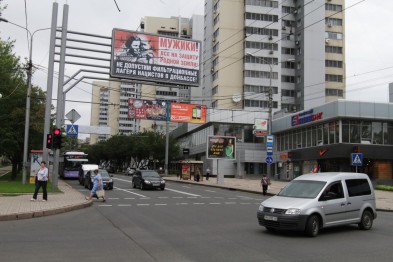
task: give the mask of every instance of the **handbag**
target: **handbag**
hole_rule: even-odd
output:
[[[101,190],[97,190],[96,193],[97,197],[105,197],[105,192],[102,188]]]

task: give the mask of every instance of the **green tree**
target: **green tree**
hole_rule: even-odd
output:
[[[0,38],[0,93],[2,96],[0,99],[0,133],[2,134],[0,138],[0,154],[7,157],[11,161],[13,178],[15,179],[17,173],[22,167],[24,139],[25,119],[26,109],[27,79],[25,70],[26,65],[20,62],[20,58],[13,53],[13,41],[5,41]],[[43,120],[45,108],[44,98],[44,94],[38,87],[32,87],[31,98],[30,117],[29,140],[29,145],[28,149],[41,149],[43,137]]]

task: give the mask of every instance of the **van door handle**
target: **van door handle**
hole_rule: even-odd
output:
[[[351,202],[348,202],[347,205],[351,205]]]
[[[341,203],[341,206],[345,206],[346,204],[345,203]]]

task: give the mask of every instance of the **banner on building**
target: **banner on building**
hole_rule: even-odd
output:
[[[236,138],[234,137],[214,136],[210,136],[208,137],[207,146],[207,159],[222,159],[235,160],[236,152]]]
[[[167,111],[169,107],[169,103],[165,101],[155,100],[147,100],[141,99],[129,98],[128,103],[129,107],[128,114],[128,118],[143,119],[159,121],[167,121]]]
[[[170,108],[170,121],[173,122],[181,122],[196,123],[201,124],[206,123],[206,106],[199,105],[193,104],[175,103],[171,103]]]
[[[193,40],[148,34],[134,31],[130,31],[119,29],[113,29],[112,36],[112,46],[110,74],[112,77],[123,78],[153,82],[161,82],[179,85],[199,86],[200,76],[201,42]]]

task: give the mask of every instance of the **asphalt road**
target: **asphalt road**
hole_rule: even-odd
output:
[[[151,190],[143,191],[131,188],[131,178],[119,175],[115,177],[115,189],[107,192],[108,201],[104,203],[95,200],[93,207],[58,215],[26,220],[0,222],[0,255],[8,261],[216,261],[383,261],[391,261],[391,244],[393,233],[393,213],[380,213],[371,231],[359,231],[355,225],[323,230],[317,238],[309,238],[297,233],[271,233],[258,225],[256,215],[257,207],[264,197],[260,195],[194,185],[187,185],[168,182],[166,190]],[[75,181],[69,181],[73,186],[87,195],[87,191]]]

